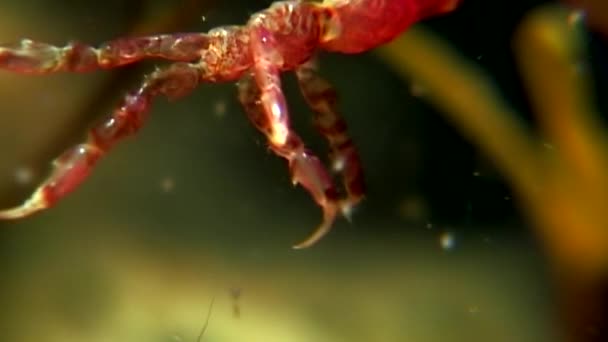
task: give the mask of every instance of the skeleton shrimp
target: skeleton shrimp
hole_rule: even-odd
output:
[[[238,98],[253,125],[266,136],[271,151],[287,160],[293,183],[302,185],[322,209],[322,222],[310,236],[292,247],[299,249],[311,246],[329,232],[336,217],[340,213],[348,218],[351,209],[364,198],[364,184],[360,159],[353,143],[347,134],[345,122],[336,106],[336,90],[318,74],[312,62],[315,52],[320,50],[350,54],[363,52],[388,42],[419,20],[451,11],[457,7],[461,0],[331,0],[315,1],[294,0],[277,2],[266,9],[252,15],[246,25],[218,27],[206,33],[175,33],[111,40],[96,47],[77,42],[61,47],[26,39],[12,45],[0,45],[0,69],[26,74],[46,74],[58,72],[88,72],[97,69],[110,69],[152,58],[169,60],[173,63],[146,76],[139,88],[128,93],[105,121],[91,128],[85,141],[67,150],[54,161],[51,173],[21,205],[0,212],[0,219],[14,219],[24,217],[54,205],[87,178],[97,162],[121,140],[136,133],[146,121],[153,99],[161,95],[173,101],[190,93],[201,83],[230,82],[238,81]],[[334,167],[341,175],[345,195],[341,196],[319,158],[306,148],[302,140],[291,128],[286,100],[281,89],[280,73],[294,70],[304,98],[314,113],[314,124],[327,141]]]

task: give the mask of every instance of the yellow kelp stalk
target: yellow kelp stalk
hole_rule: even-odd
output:
[[[437,38],[420,29],[414,30],[380,51],[381,56],[403,76],[423,85],[428,100],[434,103],[470,140],[479,145],[501,170],[519,196],[522,207],[533,223],[554,267],[562,317],[566,325],[567,339],[573,341],[595,340],[608,326],[606,310],[602,305],[608,297],[608,154],[606,129],[599,120],[590,95],[591,84],[582,57],[586,54],[580,18],[585,17],[579,12],[568,11],[561,7],[549,6],[531,12],[524,20],[515,36],[514,46],[527,91],[541,127],[537,134],[530,132],[517,115],[501,97],[488,77]],[[545,148],[548,143],[554,148]]]

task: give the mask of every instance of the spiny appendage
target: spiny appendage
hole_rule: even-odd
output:
[[[69,149],[53,162],[53,170],[51,174],[22,205],[9,209],[0,211],[0,219],[14,219],[21,218],[50,207],[60,199],[80,184],[89,174],[93,167],[102,155],[104,151],[89,142],[87,142]]]
[[[344,187],[347,193],[347,198],[341,202],[342,213],[346,218],[350,218],[352,208],[364,198],[365,187],[360,158],[355,146],[347,132],[347,125],[337,108],[337,93],[330,83],[321,77],[315,69],[313,63],[308,63],[296,69],[296,73],[301,91],[305,99],[314,112],[314,122],[317,129],[328,141],[331,151],[331,159],[333,163],[333,170],[341,174]]]
[[[253,104],[255,112],[261,111],[265,119],[267,127],[262,129],[267,134],[272,151],[288,160],[294,184],[301,184],[312,196],[316,202],[323,209],[323,221],[314,233],[304,241],[293,247],[298,249],[311,246],[329,232],[340,208],[336,190],[330,176],[319,159],[305,148],[300,138],[290,129],[289,116],[284,95],[281,88],[280,71],[278,67],[282,63],[281,54],[277,51],[278,43],[274,35],[269,33],[264,26],[256,26],[251,28],[251,48],[253,60],[252,71],[258,91],[254,89],[248,93],[259,93],[259,96],[253,96],[248,102]]]
[[[209,36],[199,33],[185,33],[118,39],[104,43],[97,48],[77,42],[73,42],[63,47],[56,46],[23,38],[18,44],[0,46],[0,68],[18,73],[41,74],[64,71],[77,72],[86,72],[101,68],[111,68],[136,62],[148,58],[160,58],[176,61],[191,62],[200,58],[200,51],[205,49],[209,44]]]
[[[263,95],[253,78],[245,77],[239,83],[239,98],[249,118],[257,128],[267,136],[272,150],[278,155],[284,158],[288,161],[293,183],[300,184],[311,194],[313,198],[321,207],[323,211],[323,220],[320,226],[307,239],[293,247],[297,249],[310,247],[328,233],[339,211],[337,194],[330,177],[318,158],[306,150],[300,138],[286,126],[286,122],[275,121],[273,116],[267,114],[263,105]],[[273,133],[278,125],[282,125],[287,132],[283,143],[279,144],[273,141]]]
[[[127,95],[119,106],[110,117],[96,125],[90,130],[87,140],[83,143],[69,149],[54,161],[51,174],[22,205],[6,210],[0,211],[0,219],[14,219],[24,217],[52,206],[69,193],[76,189],[89,175],[100,158],[122,139],[137,132],[144,123],[151,104],[152,98],[160,94],[173,98],[185,95],[197,85],[199,73],[196,66],[184,63],[172,64],[168,69],[156,71],[149,76],[138,90]]]

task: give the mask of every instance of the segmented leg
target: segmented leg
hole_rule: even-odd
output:
[[[115,109],[111,116],[93,127],[89,132],[88,137],[85,142],[69,149],[53,162],[53,170],[49,176],[22,205],[11,209],[0,211],[0,219],[13,219],[23,217],[52,206],[67,194],[71,192],[89,175],[100,158],[106,153],[117,143],[126,137],[135,134],[145,122],[153,98],[158,95],[163,95],[169,98],[173,99],[186,95],[198,84],[200,76],[199,70],[196,65],[184,63],[176,63],[165,69],[156,71],[146,78],[139,89],[126,95],[119,107]]]
[[[64,71],[75,72],[86,72],[101,68],[107,69],[132,63],[148,58],[159,58],[176,61],[192,62],[200,58],[200,51],[206,49],[209,44],[209,37],[203,34],[195,33],[184,33],[119,39],[107,42],[97,48],[76,42],[61,47],[25,39],[16,44],[7,46],[0,46],[0,68],[20,73],[41,74]]]
[[[337,94],[332,85],[318,74],[313,63],[309,62],[298,68],[296,73],[302,94],[314,112],[314,123],[316,128],[327,140],[330,146],[331,152],[330,156],[333,163],[334,170],[341,173],[344,186],[347,193],[347,198],[343,203],[342,208],[344,215],[348,217],[352,208],[363,199],[365,188],[360,159],[356,147],[347,133],[347,125],[337,109]]]
[[[336,191],[330,176],[321,163],[319,159],[306,149],[300,137],[294,132],[289,129],[287,119],[281,121],[282,116],[276,116],[273,112],[268,112],[263,104],[264,99],[268,99],[269,95],[265,95],[253,78],[246,75],[238,84],[239,88],[239,98],[249,118],[259,130],[267,136],[272,150],[278,155],[288,160],[293,183],[299,183],[308,191],[323,210],[323,220],[320,226],[314,231],[312,235],[302,242],[292,247],[297,249],[309,247],[323,237],[330,229],[339,209]],[[285,139],[281,142],[276,142],[274,134],[277,129],[285,130]],[[285,108],[283,108],[282,114],[286,115]],[[278,129],[276,125],[285,125]]]

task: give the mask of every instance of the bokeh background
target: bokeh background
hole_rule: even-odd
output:
[[[361,341],[559,341],[564,331],[553,261],[510,181],[487,153],[442,114],[442,109],[426,99],[427,87],[399,73],[382,51],[350,56],[321,54],[321,73],[339,89],[341,108],[363,160],[368,188],[367,198],[356,211],[352,222],[338,220],[333,231],[315,247],[297,252],[289,247],[307,236],[320,221],[320,210],[302,189],[292,187],[285,162],[269,152],[264,138],[250,125],[238,103],[234,84],[205,84],[188,97],[175,102],[157,100],[149,122],[137,136],[124,142],[103,160],[85,185],[50,211],[16,222],[0,222],[0,329],[5,341],[196,341],[210,305],[214,301],[204,341],[322,342]],[[80,140],[91,123],[108,113],[126,91],[137,86],[144,74],[166,63],[154,60],[114,71],[36,77],[0,72],[0,205],[8,207],[19,203],[44,176],[52,159],[68,146]],[[269,1],[212,0],[68,1],[3,1],[0,12],[0,42],[13,42],[25,37],[60,44],[73,40],[96,43],[119,36],[184,31],[205,31],[219,25],[244,23],[251,13],[269,6]],[[534,128],[537,123],[514,56],[513,37],[524,16],[543,1],[470,1],[450,16],[430,20],[418,27],[448,42],[458,56],[485,73],[521,123]],[[294,126],[311,148],[324,158],[327,148],[311,124],[311,116],[290,74],[284,80]],[[605,36],[593,32],[584,32],[589,51],[583,61],[597,77],[597,93],[607,79]],[[605,113],[605,100],[592,101]]]

